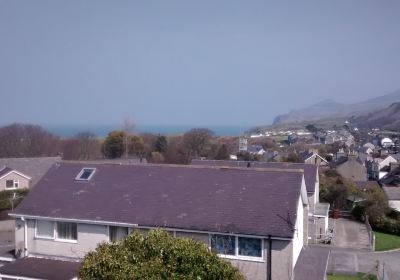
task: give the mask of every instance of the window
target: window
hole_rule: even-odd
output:
[[[233,257],[251,259],[260,259],[263,257],[262,252],[262,239],[258,238],[243,237],[239,236],[229,235],[211,235],[211,249],[217,253],[229,257]]]
[[[56,231],[57,233],[57,239],[66,240],[76,241],[77,239],[77,225],[76,223],[58,222],[57,223]]]
[[[54,239],[54,222],[50,221],[37,220],[36,223],[36,237],[43,238]]]
[[[6,189],[14,189],[19,187],[19,181],[17,180],[6,180]]]
[[[6,180],[6,188],[13,188],[14,186],[14,181],[12,180]]]
[[[258,257],[262,258],[262,243],[261,239],[256,238],[238,237],[238,250],[239,250],[238,254],[242,256]]]
[[[80,172],[75,179],[78,180],[86,181],[90,180],[94,173],[96,169],[94,168],[83,168]]]
[[[114,242],[119,241],[126,237],[129,233],[129,228],[127,227],[109,226],[109,240],[110,242]]]
[[[212,235],[211,240],[211,248],[217,252],[218,254],[227,255],[235,255],[235,238],[234,236],[226,235]]]

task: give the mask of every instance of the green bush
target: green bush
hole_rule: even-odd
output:
[[[399,235],[400,235],[400,221],[392,219],[385,217],[382,218],[372,223],[371,224],[372,228],[377,231],[390,234]]]
[[[351,213],[352,217],[357,220],[360,221],[364,222],[365,218],[365,207],[361,205],[357,205],[352,209]]]
[[[12,208],[13,205],[14,209],[22,200],[26,195],[29,191],[28,189],[19,189],[15,190],[9,190],[1,191],[0,194],[0,211],[4,210],[8,210]],[[15,194],[15,199],[14,196],[14,192]]]
[[[91,279],[171,279],[187,280],[192,279],[221,279],[244,280],[244,277],[229,263],[220,258],[214,253],[210,251],[204,243],[185,238],[175,238],[165,231],[157,230],[152,230],[148,234],[143,235],[136,231],[122,241],[114,243],[104,243],[99,245],[96,250],[88,253],[83,260],[79,273],[79,279]]]

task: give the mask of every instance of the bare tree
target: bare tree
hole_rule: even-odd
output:
[[[60,150],[59,139],[55,136],[37,125],[23,124],[13,124],[0,128],[0,157],[24,157],[47,156],[53,156],[58,154]]]
[[[122,127],[122,131],[125,133],[124,136],[125,157],[128,158],[129,152],[129,136],[133,133],[134,129],[134,122],[129,117],[125,117],[123,121]]]
[[[202,153],[207,145],[210,141],[213,135],[212,131],[206,128],[195,128],[190,130],[183,135],[183,143],[186,149],[187,149],[187,153],[189,160],[198,157]]]

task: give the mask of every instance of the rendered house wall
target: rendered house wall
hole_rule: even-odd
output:
[[[86,253],[95,249],[98,244],[102,242],[109,242],[108,229],[107,225],[77,224],[78,235],[76,243],[66,242],[55,240],[39,238],[35,238],[35,220],[27,220],[28,251],[30,255],[43,255],[51,257],[83,258]],[[272,279],[291,280],[288,277],[292,272],[294,266],[293,257],[294,248],[292,240],[272,240]],[[239,269],[247,279],[256,280],[267,280],[267,274],[268,240],[264,238],[263,259],[256,261],[252,260],[226,259]],[[20,249],[23,254],[24,242],[24,222],[20,219],[16,219],[15,237],[16,239],[16,250]],[[179,237],[191,238],[203,242],[209,247],[210,234],[206,233],[193,233],[176,231],[174,236]],[[148,230],[138,229],[143,233]],[[302,226],[303,222],[301,221],[298,226]],[[301,206],[301,212],[305,211]]]
[[[19,184],[18,189],[29,188],[30,184],[30,180],[16,173],[12,172],[4,177],[5,178],[0,179],[0,191],[2,191],[6,190],[6,181],[9,180],[15,180],[19,181]]]

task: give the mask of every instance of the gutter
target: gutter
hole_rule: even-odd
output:
[[[272,240],[270,234],[268,237],[268,245],[267,262],[267,280],[272,280]]]
[[[23,254],[24,252],[24,257],[27,257],[28,255],[28,245],[27,228],[27,219],[26,221],[25,217],[21,217],[21,220],[24,221],[24,250]]]

